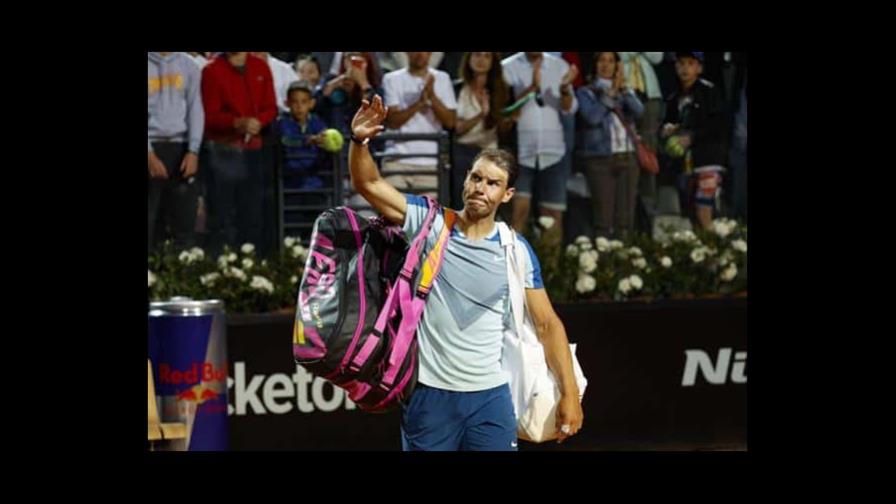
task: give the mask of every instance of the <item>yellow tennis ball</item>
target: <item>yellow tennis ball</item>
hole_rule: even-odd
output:
[[[323,131],[323,140],[320,147],[330,152],[336,152],[340,150],[344,143],[344,137],[338,130],[331,128]]]

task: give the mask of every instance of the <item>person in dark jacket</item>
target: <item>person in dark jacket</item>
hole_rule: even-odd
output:
[[[723,164],[726,156],[724,103],[717,87],[712,83],[702,78],[704,52],[678,52],[676,56],[676,72],[679,78],[679,87],[667,100],[664,120],[660,133],[664,147],[663,151],[664,166],[660,174],[660,185],[671,185],[677,182],[682,193],[681,197],[689,203],[688,208],[692,209],[699,224],[705,229],[710,229],[724,169]]]

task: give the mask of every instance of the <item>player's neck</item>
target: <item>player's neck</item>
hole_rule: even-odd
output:
[[[458,214],[458,219],[457,224],[464,235],[471,240],[477,240],[488,236],[494,229],[495,224],[494,213],[476,220],[466,214],[465,210],[461,210]]]

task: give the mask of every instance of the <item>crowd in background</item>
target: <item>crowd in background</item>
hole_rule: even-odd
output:
[[[514,199],[501,215],[522,233],[541,215],[555,223],[546,231],[558,241],[583,234],[617,239],[636,231],[653,233],[658,224],[710,227],[713,217],[746,218],[747,128],[747,67],[744,53],[660,52],[381,53],[370,52],[292,53],[242,52],[217,53],[148,53],[148,116],[149,248],[170,237],[178,248],[201,246],[213,252],[251,242],[262,256],[275,250],[283,205],[343,204],[323,197],[337,183],[331,170],[348,149],[332,136],[350,137],[350,121],[362,102],[378,93],[389,108],[386,131],[412,135],[448,131],[450,143],[449,205],[458,209],[465,174],[479,149],[499,146],[515,154],[520,170]],[[438,143],[430,140],[389,140],[379,169],[387,181],[402,191],[434,195],[438,189]],[[637,154],[639,144],[656,151],[659,173],[645,169]],[[359,195],[345,201],[364,207]],[[289,188],[289,199],[277,193]]]

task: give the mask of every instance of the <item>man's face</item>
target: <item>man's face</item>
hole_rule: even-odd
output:
[[[676,71],[681,82],[687,83],[691,83],[695,81],[703,71],[702,63],[694,57],[688,56],[681,56],[676,61]]]
[[[422,69],[427,67],[429,62],[430,57],[432,53],[430,52],[407,52],[408,59],[410,68],[416,70]]]
[[[481,219],[490,215],[493,217],[500,204],[509,202],[514,193],[514,188],[507,188],[508,172],[487,159],[479,159],[468,173],[464,183],[463,198],[465,212],[470,215]]]
[[[287,101],[287,105],[295,119],[301,122],[305,122],[311,110],[314,107],[315,103],[310,94],[303,90],[298,90],[290,93]]]
[[[527,52],[525,53],[528,59],[532,60],[536,59],[541,58],[543,53],[541,52]]]
[[[267,52],[250,52],[252,55],[262,59],[267,59],[269,53]]]

